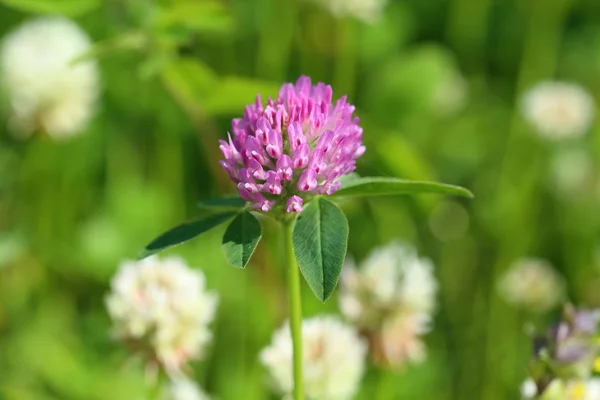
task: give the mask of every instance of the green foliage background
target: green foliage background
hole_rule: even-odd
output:
[[[545,256],[567,277],[570,298],[578,304],[600,307],[600,274],[598,258],[600,130],[598,124],[582,139],[550,144],[538,138],[518,114],[518,95],[531,84],[546,79],[562,79],[582,83],[598,100],[600,93],[600,2],[593,0],[391,0],[379,22],[370,26],[351,19],[336,19],[310,2],[267,0],[0,0],[0,35],[36,13],[60,13],[74,18],[97,43],[93,56],[99,56],[103,87],[98,113],[84,134],[61,144],[40,136],[26,141],[14,140],[0,123],[0,398],[9,400],[84,399],[136,400],[144,391],[143,365],[127,361],[125,350],[109,337],[110,323],[102,302],[120,260],[134,257],[155,234],[197,214],[196,200],[235,191],[218,165],[218,140],[257,93],[275,95],[280,84],[304,74],[332,84],[336,97],[347,93],[363,123],[367,152],[359,163],[359,173],[441,181],[469,187],[477,196],[472,200],[428,196],[349,200],[342,204],[350,223],[349,253],[360,260],[374,247],[398,238],[415,244],[423,255],[433,258],[441,285],[434,332],[427,337],[429,356],[425,363],[394,373],[369,369],[358,399],[517,399],[531,345],[522,325],[528,321],[542,324],[552,316],[536,318],[509,307],[496,296],[496,277],[520,256]],[[173,250],[207,273],[208,284],[222,296],[208,358],[194,365],[197,382],[219,399],[271,399],[264,369],[257,363],[257,354],[286,316],[285,281],[279,253],[269,250],[278,244],[277,227],[268,224],[262,241],[246,270],[228,267],[219,249],[224,227]],[[555,190],[550,175],[552,157],[568,148],[579,148],[592,155],[596,168],[586,184],[562,195]],[[442,117],[432,105],[432,96],[449,71],[463,71],[469,86],[469,99],[463,111]],[[337,312],[336,295],[323,305],[303,286],[305,314]]]

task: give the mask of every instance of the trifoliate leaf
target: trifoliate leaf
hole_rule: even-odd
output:
[[[340,189],[332,194],[330,197],[362,197],[387,195],[418,194],[435,193],[460,196],[472,198],[473,194],[468,190],[462,187],[434,182],[402,180],[397,178],[379,177],[362,177],[357,179],[353,179],[342,185]]]
[[[223,237],[222,244],[222,249],[225,257],[228,263],[235,267],[242,268],[246,266],[255,250],[262,235],[262,229],[260,223],[255,216],[248,212],[242,212],[229,225]]]
[[[158,237],[145,247],[145,249],[138,255],[138,259],[142,259],[187,241],[223,223],[235,215],[235,212],[220,213],[222,214],[211,215],[192,222],[188,222],[173,228]]]
[[[295,225],[292,237],[293,248],[300,270],[316,296],[323,301],[330,297],[334,290],[339,278],[346,253],[349,229],[347,219],[341,210],[334,204],[322,198],[317,198],[305,206]]]

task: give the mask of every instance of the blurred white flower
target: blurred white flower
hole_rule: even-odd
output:
[[[563,380],[559,379],[553,379],[546,387],[541,395],[538,392],[537,386],[532,379],[528,379],[521,385],[521,395],[523,400],[532,400],[536,399],[543,400],[576,400],[573,398],[567,397],[569,392]],[[583,400],[582,398],[577,400]]]
[[[435,112],[442,116],[452,115],[458,113],[465,105],[467,100],[468,90],[467,82],[463,76],[458,72],[448,71],[445,77],[435,89],[432,100],[432,105]]]
[[[88,121],[93,113],[99,89],[97,64],[93,61],[85,61],[70,66],[72,60],[89,50],[90,42],[86,34],[72,21],[59,17],[41,17],[24,23],[6,36],[3,41],[0,52],[0,79],[9,101],[11,127],[16,134],[27,135],[39,129],[56,139],[68,137],[79,132]]]
[[[534,127],[542,137],[549,139],[560,139],[582,136],[590,127],[594,118],[595,107],[593,97],[583,88],[575,84],[560,82],[541,82],[530,89],[522,96],[521,111],[524,116]]]
[[[437,283],[433,274],[433,265],[429,260],[419,258],[414,248],[400,243],[392,243],[386,246],[374,249],[363,262],[360,269],[356,268],[352,260],[347,260],[341,277],[340,306],[342,313],[349,319],[367,328],[379,324],[382,319],[390,315],[396,315],[397,311],[403,309],[429,314],[434,311]]]
[[[530,400],[534,399],[547,400],[600,400],[600,378],[593,378],[586,380],[576,380],[565,382],[559,379],[554,379],[538,398],[537,387],[533,381],[529,379],[523,384],[521,392],[523,400]]]
[[[568,385],[568,400],[600,400],[600,378],[592,378],[585,381],[576,382]]]
[[[529,400],[534,398],[537,394],[537,387],[535,383],[532,379],[527,379],[521,386],[521,395],[523,400]]]
[[[416,312],[404,311],[395,316],[389,318],[384,322],[380,332],[382,350],[386,363],[392,366],[398,367],[410,362],[418,363],[424,361],[426,356],[426,347],[421,338],[422,335],[430,331],[431,319],[429,314]]]
[[[387,0],[312,0],[319,3],[330,11],[335,17],[339,18],[350,17],[355,18],[367,23],[376,23],[380,18],[383,10],[387,4]]]
[[[398,367],[408,361],[418,362],[424,360],[425,348],[419,337],[429,331],[435,304],[437,285],[433,272],[433,264],[428,260],[419,258],[414,248],[401,243],[392,243],[387,246],[374,249],[364,261],[360,269],[356,268],[351,260],[347,261],[342,274],[339,302],[342,314],[368,333],[376,358],[391,366]]]
[[[205,277],[201,271],[189,268],[183,259],[173,256],[162,259],[150,257],[140,261],[123,261],[111,284],[112,291],[107,298],[107,307],[114,324],[115,333],[118,338],[149,346],[149,350],[169,373],[176,374],[188,360],[201,358],[204,346],[211,340],[211,333],[208,327],[214,316],[218,298],[215,293],[207,292],[205,286]]]
[[[600,378],[596,377],[595,377],[586,381],[585,388],[585,399],[588,400],[600,400]]]
[[[358,334],[352,327],[341,322],[336,316],[319,316],[304,320],[302,325],[303,355],[304,389],[307,399],[314,400],[347,400],[352,398],[357,390],[365,368],[366,343],[361,340]],[[290,394],[293,389],[292,344],[289,324],[286,324],[274,333],[271,344],[260,352],[260,359],[262,363],[268,370],[277,389],[284,394]]]
[[[180,377],[171,381],[167,389],[162,396],[162,400],[210,400],[209,396],[205,394],[197,384],[188,378]]]
[[[557,274],[549,263],[542,259],[530,258],[516,260],[498,281],[498,290],[500,295],[510,304],[521,307],[530,311],[539,312],[545,312],[556,306],[563,299],[564,293],[564,283],[560,275]]]

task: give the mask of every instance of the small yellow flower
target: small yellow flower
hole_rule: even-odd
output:
[[[586,388],[584,382],[579,382],[575,384],[571,388],[568,399],[571,400],[584,400],[585,398],[586,392]]]
[[[600,373],[600,357],[597,357],[595,360],[593,368],[594,372]]]

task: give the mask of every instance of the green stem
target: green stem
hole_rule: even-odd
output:
[[[147,400],[159,400],[162,396],[163,391],[166,380],[165,373],[161,370],[159,370],[155,378],[155,381],[150,383],[147,387],[146,396]]]
[[[378,373],[376,390],[377,400],[384,400],[393,398],[394,379],[394,375],[389,371],[385,369],[379,369]]]
[[[283,221],[284,251],[285,262],[287,269],[287,274],[290,308],[290,323],[293,346],[293,366],[294,388],[294,400],[304,400],[303,389],[302,344],[302,316],[301,301],[300,278],[299,271],[292,247],[292,235],[294,224],[294,220]]]

